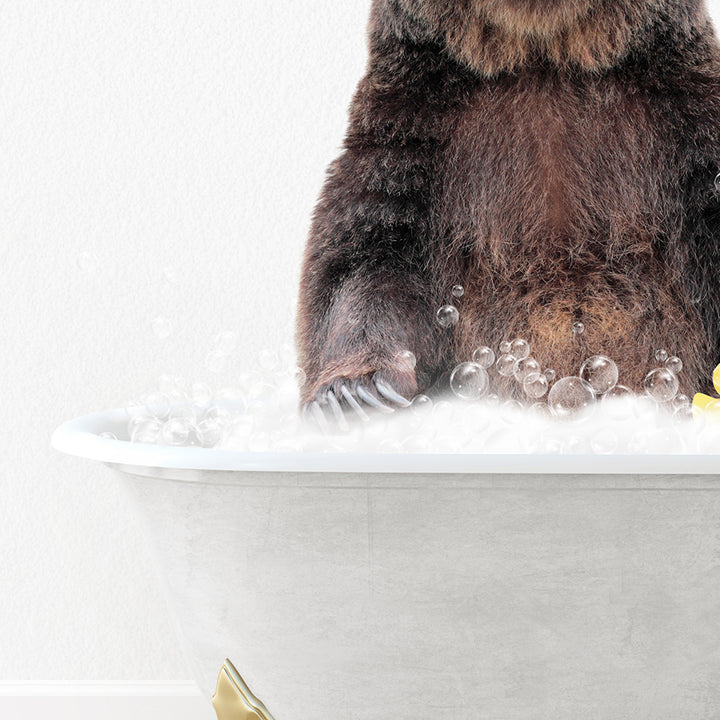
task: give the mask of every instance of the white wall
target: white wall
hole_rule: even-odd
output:
[[[211,337],[224,328],[242,333],[242,364],[251,365],[259,349],[292,342],[292,305],[309,217],[328,162],[335,156],[344,131],[347,105],[366,61],[364,33],[369,0],[217,0],[213,2],[76,0],[9,0],[0,5],[0,252],[0,360],[2,432],[0,459],[0,683],[188,683],[191,679],[166,616],[166,609],[137,524],[113,475],[103,467],[57,454],[48,447],[51,431],[65,419],[121,403],[165,372],[216,382],[202,363]],[[163,342],[153,334],[150,321],[160,313],[173,321],[175,332]],[[77,263],[86,251],[98,260],[94,270],[82,270]],[[167,282],[165,267],[177,273],[178,283]],[[715,0],[712,11],[720,19],[720,0]]]

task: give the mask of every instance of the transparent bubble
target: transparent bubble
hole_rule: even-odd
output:
[[[450,386],[453,393],[459,398],[465,400],[476,400],[482,397],[487,391],[489,384],[489,378],[486,370],[476,363],[462,363],[455,368],[452,373],[450,379]]]
[[[100,433],[99,437],[105,439],[112,440],[116,440],[118,439],[116,435],[114,433],[110,432],[102,432],[104,433]]]
[[[161,419],[165,418],[169,415],[171,404],[169,397],[166,394],[158,392],[153,392],[144,396],[143,400],[145,411],[152,416]]]
[[[720,172],[715,178],[714,182],[715,190],[720,193]]]
[[[97,269],[98,263],[97,257],[89,251],[82,251],[77,255],[76,261],[78,268],[83,272],[88,274],[93,273]]]
[[[691,420],[695,417],[695,413],[693,408],[691,404],[683,404],[673,408],[673,417],[680,421],[687,421]]]
[[[655,358],[657,362],[661,363],[665,363],[669,357],[669,353],[664,349],[658,349],[655,353]]]
[[[404,350],[396,354],[394,361],[395,365],[402,371],[411,371],[415,369],[417,364],[417,357],[409,350]]]
[[[590,437],[590,446],[594,454],[610,454],[615,452],[619,446],[619,438],[617,432],[611,428],[600,428]]]
[[[487,370],[495,363],[495,352],[490,347],[482,346],[474,350],[472,358],[475,363]]]
[[[544,374],[550,384],[551,383],[556,379],[557,372],[553,369],[546,369],[543,374]]]
[[[583,322],[578,321],[573,324],[573,325],[572,329],[574,334],[577,335],[583,334],[585,330],[585,326]]]
[[[602,395],[601,404],[604,412],[610,419],[619,420],[625,419],[631,416],[633,412],[632,401],[634,394],[630,389],[622,385],[616,385]]]
[[[524,384],[527,381],[533,381],[537,379],[541,376],[541,367],[538,361],[532,357],[527,357],[518,361],[513,374],[517,381]]]
[[[191,389],[191,398],[194,406],[199,409],[206,409],[212,404],[213,394],[211,387],[207,384],[202,382],[197,382],[192,384]]]
[[[222,373],[226,368],[228,361],[228,355],[220,350],[212,350],[207,355],[205,359],[205,367],[211,372],[217,374]]]
[[[162,423],[154,417],[146,417],[142,418],[138,417],[130,421],[128,429],[131,441],[136,443],[149,444],[154,444],[158,442],[162,428]]]
[[[171,321],[166,317],[162,315],[158,315],[151,321],[151,325],[153,332],[158,339],[165,339],[171,336],[173,331],[173,326]]]
[[[201,443],[203,447],[210,448],[215,447],[221,439],[223,427],[221,422],[220,422],[215,418],[206,418],[199,423],[197,427],[201,437]]]
[[[544,396],[548,392],[549,384],[547,377],[544,375],[539,375],[535,378],[526,380],[523,383],[523,390],[526,395],[531,398],[539,398]],[[547,407],[543,404],[540,404],[544,407]]]
[[[585,360],[580,369],[579,376],[588,383],[597,394],[602,394],[607,392],[617,385],[619,375],[617,365],[613,360],[601,355],[596,355]]]
[[[131,399],[126,402],[124,406],[125,413],[128,418],[132,420],[134,418],[140,415],[145,415],[146,411],[145,412],[144,402],[140,400],[136,399]]]
[[[496,366],[497,373],[504,377],[513,377],[517,369],[518,363],[517,359],[514,356],[507,354],[501,356],[497,359]]]
[[[500,416],[503,421],[508,424],[513,425],[520,423],[522,420],[523,405],[518,401],[513,399],[509,399],[502,402],[500,408]]]
[[[424,416],[432,410],[434,404],[431,398],[423,394],[419,394],[411,401],[411,411],[416,414]]]
[[[665,367],[677,375],[682,371],[683,366],[683,362],[678,356],[672,356],[667,359],[665,363]]]
[[[682,407],[691,405],[691,401],[689,397],[683,394],[678,394],[672,399],[671,404],[674,410]]]
[[[440,400],[435,402],[432,411],[433,417],[443,420],[451,420],[454,413],[454,409],[453,404],[446,400]]]
[[[293,369],[293,377],[297,386],[301,387],[305,385],[307,378],[305,371],[300,367],[298,366]]]
[[[161,437],[164,443],[175,446],[180,446],[185,445],[188,440],[192,423],[186,419],[174,417],[169,420],[162,426]]]
[[[225,330],[214,336],[212,345],[214,350],[224,355],[232,354],[237,348],[239,338],[237,332],[230,330]]]
[[[666,368],[658,368],[651,371],[646,377],[644,383],[646,393],[657,402],[667,402],[673,399],[677,394],[679,387],[679,382],[677,376],[672,372]]]
[[[528,411],[531,415],[541,419],[546,419],[551,417],[550,409],[548,405],[544,402],[534,402],[528,409]]]
[[[458,299],[463,297],[465,293],[464,287],[461,285],[455,285],[452,289],[452,294],[455,298],[459,298]]]
[[[519,362],[529,357],[530,353],[530,344],[524,339],[517,338],[511,342],[509,354],[513,355]]]
[[[232,418],[232,413],[228,408],[221,405],[213,405],[205,411],[202,420],[215,420],[223,424],[229,422]]]
[[[511,348],[511,342],[509,341],[504,341],[500,344],[499,348],[500,354],[503,355],[510,354]]]
[[[595,402],[595,395],[590,385],[579,377],[570,376],[557,381],[550,390],[548,397],[548,403],[554,416],[563,419],[567,418],[576,419],[582,418],[592,410]]]
[[[193,425],[196,422],[197,418],[196,410],[193,406],[185,404],[179,405],[172,405],[170,411],[169,418],[182,419]]]
[[[437,322],[444,328],[449,328],[457,324],[459,320],[459,312],[455,306],[451,305],[446,305],[437,310]]]

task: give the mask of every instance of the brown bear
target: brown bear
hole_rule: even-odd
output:
[[[639,392],[660,348],[682,358],[681,393],[710,390],[710,374],[720,358],[720,195],[714,183],[720,160],[720,49],[702,0],[374,0],[369,27],[369,63],[353,100],[343,154],[332,164],[315,214],[302,269],[296,342],[306,378],[300,393],[305,407],[314,402],[336,413],[369,405],[393,408],[432,387],[458,363],[469,360],[475,347],[520,337],[530,342],[534,358],[560,376],[577,375],[583,359],[600,353],[616,360],[622,383]],[[464,286],[458,323],[447,329],[436,321],[437,309],[450,302],[453,285]],[[497,376],[495,391],[510,394],[518,384]],[[408,349],[418,358],[415,369],[397,356]],[[573,332],[575,323],[584,323],[584,333]]]

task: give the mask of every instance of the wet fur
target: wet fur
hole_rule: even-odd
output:
[[[308,377],[301,394],[305,402],[338,378],[358,378],[388,368],[400,392],[425,391],[479,345],[525,336],[543,367],[553,367],[559,376],[576,374],[584,357],[606,353],[618,362],[622,382],[639,390],[658,347],[682,357],[681,390],[687,394],[710,389],[710,375],[720,356],[720,201],[712,186],[720,158],[720,54],[705,10],[695,0],[450,0],[375,0],[370,25],[370,61],[354,100],[343,154],[332,165],[315,214],[302,269],[297,336],[299,359]],[[466,288],[459,325],[446,331],[435,322],[436,309],[452,300],[449,289],[458,282]],[[417,373],[397,372],[394,356],[406,348],[418,356]],[[583,321],[586,333],[574,336],[572,324]],[[517,383],[508,381],[499,391],[518,392]]]

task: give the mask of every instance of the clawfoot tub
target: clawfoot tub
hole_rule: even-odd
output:
[[[720,481],[716,456],[367,455],[243,453],[134,444],[123,440],[125,421],[121,410],[87,416],[61,426],[52,439],[57,450],[102,462],[119,473],[145,522],[197,683],[210,696],[226,656],[275,720],[436,720],[557,720],[716,719],[720,714]],[[104,431],[114,432],[121,440],[99,438]]]

